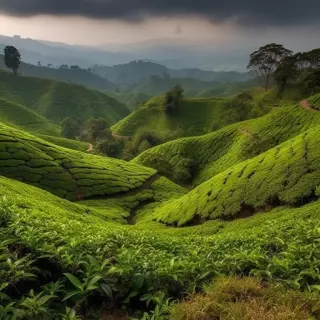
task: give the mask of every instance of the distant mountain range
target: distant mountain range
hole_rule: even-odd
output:
[[[123,64],[133,60],[149,59],[173,69],[197,68],[205,70],[226,71],[245,71],[245,69],[251,48],[246,48],[245,51],[238,50],[236,51],[228,48],[224,50],[209,44],[206,45],[202,42],[187,42],[180,39],[157,39],[141,42],[118,44],[108,44],[100,46],[81,46],[47,41],[22,38],[19,36],[9,37],[0,35],[0,51],[7,45],[12,45],[18,48],[23,57],[24,61],[35,64],[39,61],[44,65],[50,64],[57,66],[64,64],[77,64],[83,68],[87,68],[95,64],[101,64],[111,66],[117,64]]]
[[[22,62],[20,67],[20,71],[22,75],[35,77],[51,79],[85,86],[92,89],[103,91],[113,91],[116,86],[112,83],[106,79],[92,73],[87,70],[78,68],[73,69],[65,68],[57,68],[42,66],[38,66],[27,63]],[[0,69],[6,69],[4,62],[4,56],[0,54]]]
[[[92,69],[95,73],[117,85],[134,85],[142,81],[146,81],[153,76],[157,76],[165,79],[176,78],[182,79],[183,78],[190,78],[201,81],[208,82],[216,82],[220,83],[240,81],[244,81],[249,79],[249,74],[232,71],[228,72],[220,71],[221,72],[211,71],[206,71],[195,68],[183,69],[179,70],[167,68],[166,66],[150,61],[144,61],[141,60],[137,61],[133,61],[129,63],[112,66],[103,66],[95,65]]]

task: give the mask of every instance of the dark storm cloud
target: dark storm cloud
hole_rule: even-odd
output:
[[[147,17],[187,16],[199,16],[214,21],[220,22],[234,17],[238,23],[244,25],[254,25],[258,26],[273,25],[286,25],[311,24],[319,21],[320,0],[307,0],[303,1],[295,0],[190,0],[0,0],[0,11],[15,16],[32,16],[41,14],[60,15],[71,15],[87,17],[97,19],[112,19],[138,21],[142,20]]]

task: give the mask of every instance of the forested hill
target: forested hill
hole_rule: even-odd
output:
[[[132,85],[149,78],[151,76],[160,76],[166,78],[170,77],[175,78],[192,78],[198,80],[211,82],[213,81],[217,81],[221,83],[248,80],[248,73],[230,72],[224,72],[206,71],[195,68],[191,69],[174,70],[168,68],[163,65],[149,61],[131,61],[130,63],[111,66],[103,66],[97,65],[92,68],[95,73],[118,85]]]
[[[104,91],[110,91],[115,89],[115,85],[106,79],[94,74],[87,70],[79,68],[56,68],[44,66],[38,66],[22,62],[21,64],[20,71],[23,75],[35,77],[52,79],[65,82],[74,84],[83,85],[91,89],[99,90]],[[4,56],[0,54],[0,69],[6,69],[4,62]]]

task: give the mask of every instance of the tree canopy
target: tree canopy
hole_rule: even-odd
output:
[[[4,50],[4,59],[6,67],[12,70],[14,74],[17,74],[20,66],[21,60],[21,56],[19,51],[13,46],[6,46]]]
[[[290,50],[286,49],[283,45],[272,43],[261,47],[250,55],[250,60],[247,68],[253,72],[263,83],[265,90],[269,89],[272,79],[272,77],[275,71],[285,58],[292,55],[294,53]]]

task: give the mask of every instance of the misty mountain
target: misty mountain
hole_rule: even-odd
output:
[[[204,70],[227,71],[245,71],[249,53],[252,48],[246,48],[243,52],[240,49],[235,52],[234,48],[217,48],[200,40],[191,42],[179,39],[156,39],[142,42],[115,44],[110,44],[98,46],[81,46],[40,40],[26,39],[18,36],[10,37],[0,35],[0,51],[7,45],[14,45],[21,53],[24,61],[35,64],[39,61],[44,65],[50,64],[57,66],[64,64],[76,64],[86,69],[94,64],[110,66],[117,64],[123,64],[133,60],[142,60],[149,59],[165,66],[171,69],[186,69],[195,68]]]
[[[118,85],[126,85],[130,86],[149,79],[152,76],[156,76],[164,78],[192,78],[196,80],[208,82],[216,82],[223,83],[227,82],[244,81],[248,79],[249,77],[248,73],[233,72],[226,72],[206,71],[195,68],[185,69],[179,70],[167,68],[166,66],[150,61],[141,61],[131,61],[130,63],[112,66],[101,66],[95,65],[92,69],[95,73]]]
[[[35,65],[39,61],[44,65],[51,64],[55,66],[59,66],[63,64],[76,65],[86,68],[94,64],[112,64],[124,63],[131,60],[136,57],[123,53],[108,52],[101,49],[82,46],[76,46],[60,43],[45,41],[40,41],[27,38],[28,39],[22,38],[18,36],[10,37],[0,35],[0,50],[2,51],[6,45],[14,45],[20,52],[24,61]]]

